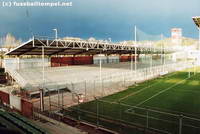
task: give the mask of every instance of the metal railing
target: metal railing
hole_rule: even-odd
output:
[[[65,109],[64,108],[61,112],[64,116],[68,116],[73,118],[77,120],[87,122],[97,126],[101,126],[112,130],[120,133],[124,133],[129,134],[133,133],[136,127],[145,129],[160,133],[161,134],[199,134],[200,130],[200,119],[198,118],[190,117],[182,114],[172,113],[166,111],[162,111],[156,110],[152,108],[146,107],[141,107],[133,106],[120,102],[114,102],[104,101],[100,99],[96,99],[95,101],[91,102],[90,103],[90,104],[85,103],[72,107]]]

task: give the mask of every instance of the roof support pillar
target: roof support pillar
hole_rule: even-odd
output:
[[[35,38],[34,35],[32,41],[33,39],[33,47],[35,47]]]
[[[20,67],[20,56],[18,56],[17,59],[17,68],[19,71]]]
[[[133,54],[132,53],[130,54],[131,58],[131,71],[133,71]]]
[[[42,68],[43,66],[42,73],[43,74],[42,77],[43,75],[42,80],[42,88],[40,90],[40,107],[41,111],[44,111],[44,98],[43,100],[44,94],[44,90],[45,78],[45,74],[44,70],[45,72],[44,68],[45,70],[44,65],[44,46],[42,46]]]
[[[135,25],[135,74],[137,74],[137,61],[136,63],[137,59],[136,60],[137,57],[137,46],[136,48],[137,40],[137,29]]]
[[[42,63],[43,71],[42,69],[43,78],[42,76],[43,87],[44,89],[45,79],[45,71],[44,73],[45,69],[44,66],[45,68],[44,61],[45,63],[44,58],[44,45],[42,48]]]
[[[101,50],[100,52],[100,58],[99,69],[100,81],[101,83],[102,81],[102,59]]]

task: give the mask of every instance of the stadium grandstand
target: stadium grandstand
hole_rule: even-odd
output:
[[[69,39],[65,40],[54,38],[56,39],[50,39],[43,37],[38,38],[36,37],[32,37],[34,38],[17,47],[6,54],[8,56],[16,56],[18,57],[24,55],[40,55],[42,58],[36,63],[29,64],[29,66],[40,66],[40,68],[35,68],[29,69],[23,68],[23,59],[18,58],[14,60],[5,60],[4,65],[6,70],[19,85],[21,87],[29,91],[34,91],[39,89],[44,88],[49,91],[61,89],[67,89],[73,92],[76,90],[76,94],[86,94],[84,89],[81,90],[84,86],[81,84],[86,82],[88,91],[94,87],[94,81],[98,90],[102,84],[102,80],[104,81],[105,85],[110,86],[110,81],[116,82],[123,81],[121,76],[123,75],[124,79],[131,81],[130,77],[131,78],[135,77],[134,72],[136,73],[137,66],[141,69],[146,67],[145,63],[136,62],[133,66],[133,62],[139,60],[139,55],[144,54],[158,55],[163,53],[168,54],[176,51],[171,49],[166,48],[156,47],[152,45],[147,46],[131,45],[126,45],[109,42],[105,42],[77,40],[71,40]],[[163,61],[159,60],[154,63],[152,60],[152,65],[154,65],[154,70],[158,69],[158,65],[163,63]],[[102,64],[109,62],[118,63],[120,64],[115,64],[113,69],[112,65],[106,65],[102,69]],[[67,57],[57,57],[45,58],[54,55],[70,55]],[[89,66],[64,67],[62,66],[75,65],[84,65],[84,64]],[[130,61],[132,65],[119,63],[123,61]],[[144,76],[144,71],[138,70],[142,78],[142,71]],[[167,67],[170,62],[166,60],[165,62]],[[100,65],[90,65],[94,63],[99,64]],[[85,76],[90,73],[86,80]],[[56,66],[61,66],[63,67],[53,68]],[[72,84],[76,83],[75,86]],[[88,83],[93,83],[91,84],[87,84]],[[66,74],[68,75],[61,75]]]

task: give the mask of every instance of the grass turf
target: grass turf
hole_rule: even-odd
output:
[[[200,74],[197,72],[195,76],[192,72],[195,69],[191,68],[183,71],[175,72],[153,80],[147,81],[138,85],[134,85],[123,91],[109,96],[104,97],[97,101],[93,101],[81,104],[70,109],[74,109],[70,112],[64,113],[91,123],[98,124],[113,130],[118,131],[125,133],[130,133],[134,132],[130,129],[123,130],[124,127],[120,127],[120,123],[122,124],[144,126],[149,128],[158,129],[167,132],[174,133],[178,133],[179,129],[180,115],[182,115],[196,118],[200,118]],[[200,133],[199,126],[200,128],[200,122],[186,118],[183,118],[183,125],[182,129],[183,133]],[[191,76],[188,78],[188,71],[191,71]],[[196,68],[196,71],[200,70],[200,68]],[[161,112],[153,111],[154,110],[162,111]],[[146,118],[148,113],[148,119]],[[145,110],[150,109],[152,110]]]

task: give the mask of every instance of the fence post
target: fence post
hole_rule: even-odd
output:
[[[37,119],[35,117],[35,113],[34,102],[32,102],[33,109],[32,107],[33,118],[32,116],[33,120]]]
[[[95,98],[96,94],[96,90],[95,83],[95,79],[94,81],[94,90],[93,94],[94,93],[93,95]]]
[[[183,115],[180,115],[179,120],[179,134],[182,134],[182,123]]]
[[[146,118],[147,116],[146,121],[146,128],[149,128],[149,112],[147,108],[146,111],[147,109],[146,114]]]
[[[97,104],[97,108],[96,106],[97,110],[96,112],[97,120],[97,129],[99,125],[99,105],[98,98],[95,97]]]
[[[51,112],[51,101],[50,94],[50,90],[48,90],[49,96],[49,109]]]
[[[145,72],[146,76],[146,81],[148,78],[148,68],[146,66],[145,70],[146,74]]]
[[[85,99],[86,97],[86,79],[85,81]]]
[[[63,92],[65,91],[61,91],[62,95],[62,111],[64,108],[64,93]]]
[[[189,79],[191,75],[190,74],[190,70],[188,68],[188,77]]]
[[[123,84],[125,88],[125,77],[123,72]]]
[[[77,109],[78,119],[78,126],[80,123],[80,118],[81,120],[80,115],[80,99],[78,94],[76,94],[78,103]]]
[[[99,81],[101,82],[101,95],[103,98],[103,80]]]
[[[121,134],[122,130],[122,113],[121,106],[121,102],[119,100],[118,104],[119,102],[119,119],[120,129],[119,131]]]
[[[59,96],[60,93],[58,87],[57,88],[58,100],[58,109],[60,106],[60,94]]]
[[[72,101],[75,102],[74,99],[74,86],[72,82],[71,81],[72,91]]]

